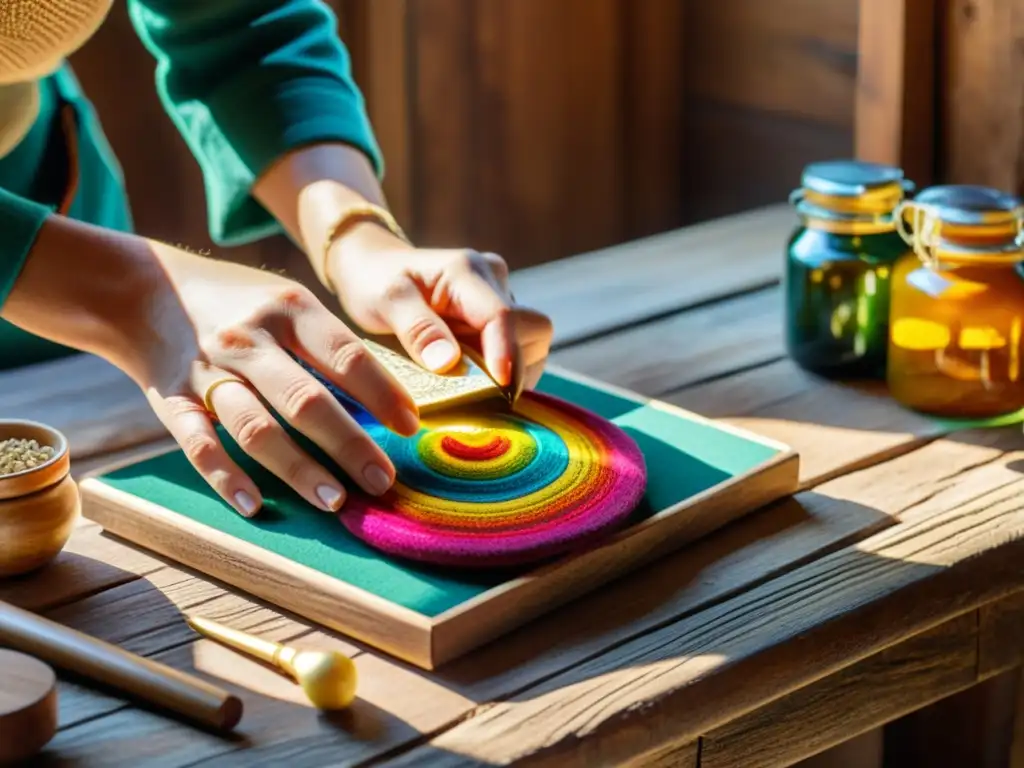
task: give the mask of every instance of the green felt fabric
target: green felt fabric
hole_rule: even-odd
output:
[[[516,575],[510,572],[473,574],[413,565],[386,557],[355,539],[335,518],[310,507],[282,483],[239,452],[228,437],[224,437],[234,456],[252,475],[266,496],[266,508],[256,520],[245,520],[219,499],[177,451],[116,471],[100,479],[109,485],[174,511],[432,618]],[[548,373],[538,389],[590,409],[619,425],[637,441],[648,463],[649,485],[644,499],[633,518],[637,521],[763,463],[777,453],[774,449],[716,428]]]

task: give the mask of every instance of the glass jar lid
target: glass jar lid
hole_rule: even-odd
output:
[[[967,226],[995,225],[1006,224],[1016,228],[1024,213],[1021,200],[1009,194],[996,189],[973,185],[943,185],[928,188],[915,197],[915,203],[930,210],[939,221],[947,224]]]
[[[800,215],[810,224],[836,233],[863,234],[891,231],[895,228],[893,213],[908,192],[913,189],[913,184],[904,178],[903,170],[895,167],[858,160],[832,160],[813,163],[805,167],[801,177],[801,187],[791,194],[790,200]]]
[[[904,175],[901,169],[884,165],[855,160],[833,160],[809,164],[803,171],[801,182],[804,189],[823,195],[841,197],[858,197],[880,189],[904,189]]]
[[[1024,242],[1024,205],[1020,199],[997,189],[975,185],[940,185],[923,190],[915,199],[902,202],[896,214],[898,229],[905,240],[928,262],[941,256],[950,261],[1005,262],[1011,259],[1020,261]]]

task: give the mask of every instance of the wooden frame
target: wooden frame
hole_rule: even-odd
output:
[[[111,533],[423,668],[434,669],[553,609],[773,501],[790,495],[798,489],[799,456],[786,445],[552,366],[559,376],[647,405],[670,411],[780,451],[776,456],[744,474],[732,478],[605,539],[601,544],[547,565],[498,586],[435,617],[427,617],[164,508],[112,488],[94,476],[80,482],[84,515]]]
[[[934,183],[936,167],[936,108],[935,89],[937,69],[936,44],[938,19],[934,0],[859,0],[859,32],[855,114],[855,154],[858,159],[888,164],[903,168],[907,177],[922,187]]]

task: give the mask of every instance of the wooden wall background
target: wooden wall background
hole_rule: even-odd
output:
[[[936,120],[921,121],[919,109],[904,131],[904,154],[919,150],[912,163],[927,181],[988,184],[1024,195],[1024,5],[1017,0],[352,0],[331,0],[387,156],[386,192],[404,225],[422,245],[470,246],[500,252],[516,267],[578,253],[785,198],[806,162],[854,154],[855,105],[872,105],[861,112],[862,128],[877,124],[875,107],[885,112],[895,86],[859,79],[858,44],[865,45],[878,73],[914,94],[935,88]],[[158,104],[152,84],[153,63],[135,36],[119,3],[105,26],[72,60],[124,165],[139,227],[147,234],[208,249],[202,179],[193,158]],[[935,71],[921,72],[913,60],[876,63],[891,54],[893,8],[905,2],[908,18],[935,17]],[[299,263],[282,238],[237,251],[238,259],[279,267]],[[913,27],[894,36],[914,38]]]
[[[807,161],[852,153],[858,0],[337,0],[332,1],[388,158],[388,197],[408,230],[423,245],[470,246],[500,252],[517,267],[606,246],[713,216],[784,199]],[[208,248],[202,183],[195,163],[157,102],[152,86],[153,64],[132,31],[121,4],[116,4],[107,25],[72,61],[98,109],[124,165],[140,229],[149,235]],[[278,239],[240,252],[239,259],[278,266],[289,261],[289,245]]]

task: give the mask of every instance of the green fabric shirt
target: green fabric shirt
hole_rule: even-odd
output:
[[[334,13],[318,0],[127,0],[130,17],[138,36],[156,60],[156,90],[167,113],[181,133],[203,171],[210,236],[219,245],[237,245],[284,231],[277,222],[251,195],[252,184],[265,168],[287,151],[306,144],[327,141],[343,141],[365,152],[382,178],[383,161],[366,113],[363,97],[352,79],[348,52],[338,38]],[[58,207],[66,184],[68,167],[59,118],[61,105],[71,104],[78,122],[79,185],[69,216],[122,231],[132,227],[120,168],[97,118],[68,65],[41,83],[42,108],[32,131],[0,163],[0,308],[10,293],[46,217]],[[65,354],[69,351],[29,336],[0,319],[0,369]]]

